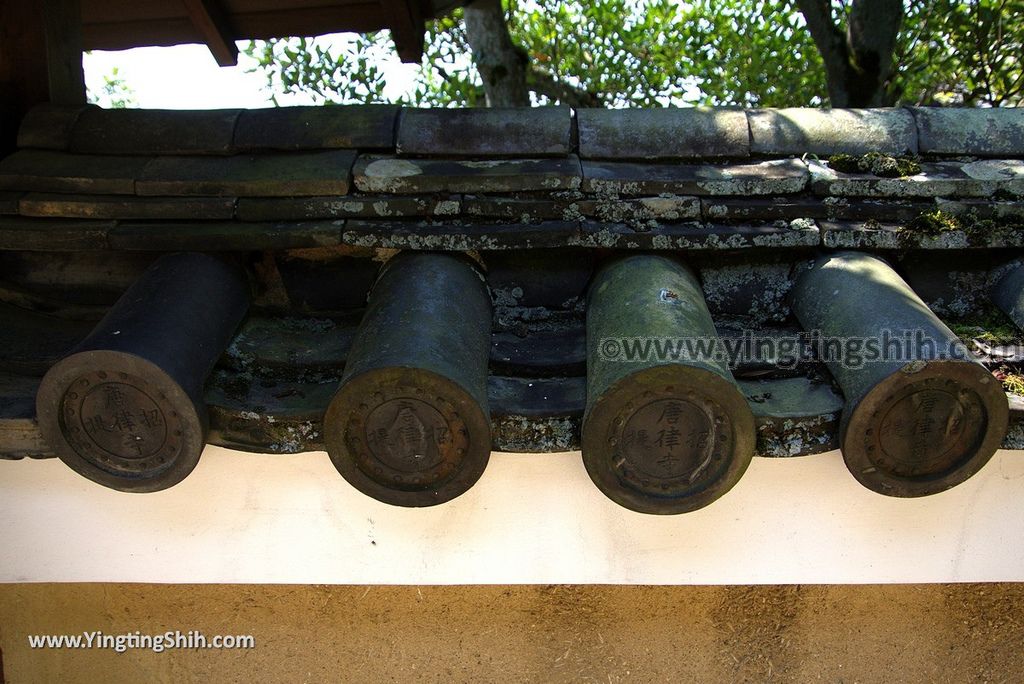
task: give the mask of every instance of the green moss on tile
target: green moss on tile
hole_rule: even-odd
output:
[[[829,167],[837,171],[844,173],[860,173],[859,161],[859,157],[853,155],[840,153],[830,156],[828,160]]]
[[[962,229],[962,224],[956,216],[937,210],[922,213],[907,224],[906,228],[918,233],[926,235],[937,235],[947,231],[953,231]]]
[[[920,235],[935,237],[951,231],[962,231],[970,244],[989,243],[1007,238],[1015,233],[1019,233],[1024,227],[1016,223],[1003,223],[990,219],[979,219],[973,214],[957,215],[937,210],[924,212],[906,224],[905,230]]]
[[[895,157],[878,152],[871,152],[858,156],[846,154],[838,154],[830,156],[828,162],[831,169],[844,173],[869,173],[879,177],[894,178],[915,175],[922,171],[918,161],[910,157]]]
[[[973,340],[979,340],[991,345],[1003,345],[1021,343],[1021,332],[1011,320],[1000,310],[993,305],[989,305],[977,314],[947,322],[948,328],[970,348]]]

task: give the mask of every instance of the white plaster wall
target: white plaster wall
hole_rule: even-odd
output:
[[[632,513],[607,500],[589,481],[578,453],[543,455],[494,454],[482,481],[456,501],[429,509],[402,509],[381,504],[353,490],[335,471],[326,454],[252,455],[209,447],[193,475],[166,492],[142,495],[113,492],[79,477],[57,460],[0,462],[0,581],[254,582],[269,583],[829,583],[1024,580],[1024,452],[1000,451],[980,474],[962,486],[932,497],[905,500],[883,497],[859,486],[846,470],[838,453],[783,460],[756,458],[737,488],[706,509],[681,516],[659,517]]]

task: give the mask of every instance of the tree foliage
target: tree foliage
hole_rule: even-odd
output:
[[[1024,0],[927,0],[914,4],[897,57],[900,67],[894,90],[894,100],[928,104],[951,104],[971,106],[1019,106],[1024,104]]]
[[[117,109],[128,108],[137,106],[135,92],[121,76],[118,67],[113,67],[110,74],[103,76],[104,82],[98,92],[90,90],[87,94],[87,99],[90,103]]]
[[[533,102],[597,106],[653,106],[671,104],[705,104],[759,106],[816,106],[830,103],[823,58],[794,0],[695,0],[683,4],[674,0],[505,0],[508,31],[527,66],[525,77]],[[1024,33],[1024,0],[906,0],[904,20],[894,43],[892,71],[880,86],[880,103],[1008,105],[1022,102],[1022,37]],[[428,24],[425,55],[405,93],[390,93],[383,62],[395,58],[387,32],[360,35],[338,48],[321,39],[296,38],[251,43],[246,52],[266,79],[267,92],[276,101],[284,93],[304,93],[321,102],[395,102],[425,106],[483,106],[486,100],[460,11]],[[827,0],[835,32],[846,33],[854,0]]]

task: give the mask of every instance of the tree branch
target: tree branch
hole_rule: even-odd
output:
[[[892,75],[893,57],[898,33],[902,24],[904,10],[902,0],[855,0],[849,13],[847,35],[853,67],[861,76],[865,90],[871,89],[877,94],[873,97],[868,97],[866,92],[861,96],[867,106],[882,104],[884,89]]]
[[[530,106],[530,101],[526,83],[526,68],[529,61],[528,56],[512,42],[500,0],[476,0],[466,6],[464,12],[467,39],[472,51],[473,61],[482,79],[488,106],[495,107]]]
[[[530,90],[562,104],[574,107],[603,107],[603,101],[600,95],[587,90],[556,79],[553,75],[531,64],[527,77],[527,84]]]
[[[845,36],[835,24],[829,0],[795,0],[795,4],[803,15],[808,29],[825,65],[829,96],[832,106],[839,107],[848,106],[844,85],[846,72],[849,62],[849,55]]]
[[[830,100],[833,107],[863,107],[878,106],[891,100],[886,90],[892,75],[896,39],[903,20],[903,0],[851,0],[843,5],[846,22],[845,34],[837,25],[830,0],[794,0],[802,14],[825,65]]]

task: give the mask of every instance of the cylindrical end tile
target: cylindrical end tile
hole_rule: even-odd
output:
[[[603,267],[591,284],[587,306],[588,400],[582,431],[583,461],[593,481],[611,500],[638,512],[670,515],[696,510],[713,502],[734,486],[748,467],[755,449],[755,428],[753,414],[724,362],[716,355],[718,338],[698,280],[684,264],[663,256],[639,255],[616,260]],[[690,353],[681,346],[687,338],[707,354]],[[655,351],[659,349],[670,351],[662,357]]]
[[[620,505],[638,512],[658,514],[677,514],[696,510],[710,504],[731,489],[746,471],[754,452],[754,419],[745,399],[732,382],[706,369],[677,364],[647,368],[627,376],[608,389],[595,403],[583,428],[582,445],[585,466],[591,478],[604,494]]]
[[[208,413],[202,396],[204,382],[245,314],[250,299],[244,273],[213,257],[195,252],[162,256],[130,287],[84,341],[46,373],[37,392],[37,415],[43,436],[60,458],[77,472],[98,483],[121,491],[152,492],[176,485],[195,468],[205,443]]]
[[[363,493],[389,504],[414,507],[429,506],[446,502],[464,493],[480,478],[488,462],[491,447],[489,418],[477,401],[452,380],[424,369],[389,367],[368,371],[348,381],[333,399],[325,418],[325,437],[333,463],[346,480]]]
[[[938,493],[969,479],[989,461],[1007,432],[1009,405],[998,380],[971,357],[960,341],[885,261],[865,253],[841,252],[824,257],[800,277],[792,293],[794,311],[804,327],[822,334],[819,351],[830,348],[825,360],[846,398],[840,437],[844,459],[853,476],[867,488],[888,496],[913,497]],[[856,355],[835,354],[841,347],[859,349]]]
[[[487,381],[491,323],[491,301],[485,282],[474,263],[455,255],[431,253],[401,254],[386,264],[372,290],[368,305],[347,360],[346,373],[325,417],[325,437],[328,453],[339,472],[357,489],[374,498],[393,505],[417,507],[442,504],[466,492],[482,475],[491,451],[491,427],[487,401]]]
[[[73,354],[54,365],[44,378],[37,396],[37,414],[43,436],[61,460],[78,473],[98,483],[121,491],[150,492],[167,488],[183,480],[197,464],[205,443],[206,423],[206,406],[198,406],[184,389],[162,369],[141,357],[118,351],[94,350]]]
[[[882,378],[846,416],[841,429],[841,448],[847,466],[856,479],[871,490],[890,496],[913,497],[938,493],[964,482],[980,470],[992,457],[1006,433],[1009,413],[1007,400],[997,379],[979,364],[961,361],[931,361],[909,364],[904,370]]]

